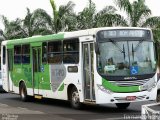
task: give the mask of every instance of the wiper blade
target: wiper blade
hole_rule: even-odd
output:
[[[132,48],[132,52],[136,52],[137,50],[144,40],[143,38],[140,42],[139,40],[139,42],[133,50]]]
[[[118,43],[113,40],[114,39],[109,39],[109,41],[113,43],[119,50],[120,52],[124,54],[124,61],[125,59],[125,52],[124,43],[123,45],[123,49],[121,49],[121,47],[117,44]]]
[[[125,50],[124,45],[123,43],[123,49],[124,59],[125,61]]]
[[[121,47],[114,40],[111,39],[108,40],[113,43],[120,50],[121,53],[125,53],[125,51],[124,51],[124,47],[123,48],[122,50]],[[124,45],[123,46],[124,46]]]
[[[134,61],[134,54],[137,50],[144,40],[143,38],[140,42],[139,40],[139,42],[134,49],[133,44],[132,42],[132,56]]]
[[[133,42],[132,44],[132,52],[133,62],[134,60],[134,51]]]

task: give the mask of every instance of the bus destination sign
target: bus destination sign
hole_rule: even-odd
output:
[[[145,37],[146,35],[146,30],[106,30],[108,31],[103,31],[102,33],[104,38],[115,38],[122,37],[120,38],[125,37]]]

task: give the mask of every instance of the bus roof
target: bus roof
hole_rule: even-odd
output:
[[[99,28],[95,28],[83,30],[76,31],[70,32],[61,32],[57,34],[46,35],[42,36],[43,35],[34,36],[26,38],[16,39],[10,40],[6,40],[2,42],[2,45],[13,45],[32,43],[45,41],[54,40],[63,40],[65,38],[74,38],[78,37],[83,36],[95,35],[98,31],[102,30],[106,30],[121,29],[138,29],[151,30],[148,28],[132,27],[101,27]]]

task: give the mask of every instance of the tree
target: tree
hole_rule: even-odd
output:
[[[47,14],[45,10],[41,9],[37,9],[31,13],[29,9],[27,7],[27,14],[25,18],[23,20],[18,18],[16,20],[10,21],[4,16],[0,16],[2,17],[2,21],[5,27],[4,33],[7,39],[15,39],[29,37],[36,35],[44,35],[49,34],[51,33],[51,29],[49,27],[46,23],[46,19],[49,19],[47,18],[48,16],[50,20],[51,19],[49,15]]]
[[[51,18],[47,13],[45,10],[38,8],[40,9],[36,9],[32,14],[28,8],[27,9],[27,14],[23,21],[22,20],[23,24],[23,27],[22,25],[23,30],[28,37],[30,37],[34,35],[44,35],[52,33],[51,30],[50,26],[48,26],[46,21],[50,20]]]
[[[75,29],[74,26],[74,24],[76,20],[75,13],[73,11],[73,7],[76,5],[72,2],[70,1],[66,4],[68,5],[61,5],[57,11],[57,8],[55,4],[54,0],[50,0],[51,5],[53,10],[53,19],[48,21],[49,25],[53,26],[52,27],[52,32],[53,30],[56,34],[57,33],[61,31],[72,31],[70,30]]]
[[[112,26],[121,25],[125,26],[127,25],[125,19],[120,15],[116,13],[117,11],[115,7],[113,6],[106,6],[105,8],[98,12],[96,12],[96,7],[94,3],[90,0],[89,1],[89,6],[87,6],[87,7],[83,9],[83,11],[78,13],[77,19],[78,23],[77,24],[77,28],[81,29],[85,29],[97,27],[101,27]]]
[[[1,16],[3,24],[4,24],[5,29],[4,30],[4,34],[6,38],[6,39],[10,39],[23,38],[25,37],[25,35],[22,31],[21,28],[22,30],[21,25],[21,20],[17,18],[16,20],[10,21],[4,16]]]
[[[115,26],[127,26],[126,21],[123,16],[120,16],[122,15],[116,13],[117,11],[117,9],[113,6],[107,6],[104,8],[95,15],[95,27],[101,27],[110,26],[108,27]]]
[[[96,7],[94,3],[90,1],[89,0],[90,3],[88,7],[87,5],[87,7],[83,9],[83,11],[78,13],[77,18],[77,23],[76,26],[77,24],[77,29],[82,29],[93,28],[94,26],[94,16],[96,11]]]
[[[128,26],[137,27],[151,27],[151,28],[155,26],[160,20],[160,18],[158,17],[150,17],[151,15],[151,11],[148,7],[148,6],[145,5],[145,0],[141,0],[133,1],[133,3],[132,3],[128,0],[114,0],[119,9],[124,11],[125,12],[126,12],[127,17],[126,21],[127,21]]]
[[[133,3],[132,3],[128,0],[115,0],[116,5],[120,8],[119,9],[124,11],[125,13],[126,11],[127,19],[126,18],[127,22],[126,24],[129,26],[136,27],[148,27],[152,29],[153,31],[155,41],[159,40],[160,38],[160,33],[159,35],[160,29],[160,18],[159,16],[155,16],[151,17],[151,13],[152,13],[150,9],[149,9],[147,5],[145,5],[145,0],[141,0],[133,1]]]

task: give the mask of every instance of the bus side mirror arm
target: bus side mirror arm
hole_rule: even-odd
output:
[[[154,43],[155,49],[156,61],[158,61],[159,56],[158,51],[159,47],[159,43],[157,41],[155,42]]]

